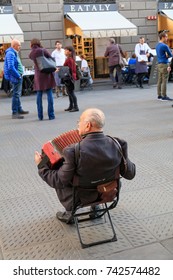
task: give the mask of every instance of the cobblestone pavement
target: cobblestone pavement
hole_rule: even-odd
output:
[[[150,87],[146,84],[143,90],[138,89],[133,86],[124,88],[121,90],[115,89],[107,82],[95,85],[92,91],[85,90],[77,93],[80,111],[72,114],[63,110],[68,106],[68,97],[55,98],[55,107],[56,119],[52,121],[47,120],[47,105],[46,94],[44,98],[45,119],[41,122],[37,120],[35,95],[22,97],[23,109],[31,112],[22,120],[11,119],[11,100],[4,92],[0,91],[0,153],[1,157],[0,166],[1,173],[0,188],[0,259],[10,260],[45,259],[136,259],[168,259],[173,260],[173,149],[173,113],[172,102],[162,102],[157,100],[155,86]],[[42,144],[63,132],[75,128],[78,119],[82,111],[89,107],[97,107],[103,110],[106,115],[105,133],[125,139],[129,142],[129,158],[137,164],[137,175],[133,181],[122,180],[123,185],[120,196],[118,207],[111,212],[119,241],[96,246],[86,249],[82,249],[78,240],[75,226],[63,224],[56,219],[55,215],[57,211],[62,209],[54,190],[47,186],[37,174],[37,169],[34,163],[34,151],[41,149]],[[109,234],[110,230],[106,223],[101,225],[103,230],[99,230],[100,225],[87,227],[84,231],[84,238],[92,240],[101,235]],[[171,82],[168,86],[168,96],[173,97]]]

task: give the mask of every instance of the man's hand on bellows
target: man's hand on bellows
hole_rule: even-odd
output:
[[[41,154],[37,151],[35,151],[35,158],[34,156],[35,162],[37,165],[41,162],[42,158]]]

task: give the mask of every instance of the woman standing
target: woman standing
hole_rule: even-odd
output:
[[[143,87],[142,83],[145,76],[148,71],[148,68],[147,63],[149,54],[151,50],[147,43],[145,43],[145,41],[144,37],[140,37],[139,42],[135,47],[135,53],[137,58],[136,61],[136,69],[135,69],[137,76],[137,86],[139,86],[140,88],[144,88]]]
[[[75,64],[76,56],[75,51],[73,47],[72,46],[68,46],[64,48],[65,52],[65,56],[67,57],[65,61],[64,66],[68,66],[70,70],[71,75],[70,79],[66,80],[64,80],[64,83],[66,87],[69,98],[69,107],[64,111],[74,112],[79,111],[78,105],[77,102],[77,98],[74,92],[74,83],[76,79],[76,62]]]
[[[45,57],[51,57],[51,56],[47,50],[42,47],[40,40],[36,39],[32,39],[31,42],[31,54],[30,52],[29,57],[34,63],[35,72],[34,79],[34,89],[37,93],[37,106],[38,116],[39,120],[43,120],[43,110],[42,99],[42,95],[44,91],[47,93],[48,109],[48,114],[49,120],[51,120],[55,119],[54,111],[53,98],[53,94],[52,89],[56,86],[54,78],[53,73],[48,74],[46,73],[41,73],[37,65],[37,63],[36,58],[43,55],[44,54]]]

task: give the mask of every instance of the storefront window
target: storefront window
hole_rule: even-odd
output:
[[[159,1],[158,2],[158,33],[164,31],[168,32],[168,36],[169,38],[167,43],[170,48],[173,48],[173,0],[164,1],[166,0],[161,0]]]

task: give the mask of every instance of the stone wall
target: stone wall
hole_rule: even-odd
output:
[[[64,34],[63,5],[63,0],[12,0],[12,3],[16,19],[24,33],[24,39],[25,41],[22,45],[21,56],[23,64],[27,67],[32,67],[32,62],[28,59],[28,55],[30,51],[30,40],[33,38],[37,38],[41,39],[43,46],[47,48],[51,52],[54,48],[54,44],[56,40],[60,40],[66,45],[70,43],[65,38]],[[117,38],[119,43],[123,46],[123,50],[131,54],[134,50],[134,47],[138,40],[141,35],[145,37],[151,48],[154,48],[157,40],[157,20],[147,20],[147,16],[152,16],[156,15],[157,2],[156,0],[140,1],[142,0],[134,1],[127,1],[118,0],[117,4],[119,12],[133,23],[138,27],[138,35],[133,37],[127,37]]]
[[[55,41],[64,39],[64,35],[63,28],[64,28],[63,21],[63,0],[12,0],[12,3],[16,19],[24,33],[24,42],[22,45],[21,56],[23,64],[27,67],[32,66],[32,61],[28,60],[28,55],[30,51],[30,43],[31,39],[36,38],[40,39],[43,46],[47,48],[50,52],[54,49]]]
[[[144,36],[145,40],[149,45],[151,48],[155,48],[156,42],[158,41],[157,30],[157,20],[149,20],[148,21],[147,16],[156,16],[157,14],[157,1],[155,0],[149,0],[145,1],[140,0],[136,1],[118,1],[119,3],[118,8],[120,13],[128,19],[134,24],[138,27],[138,35],[133,37],[122,37],[120,40],[121,44],[123,44],[126,51],[131,52],[133,52],[135,44],[139,41],[139,36]]]
[[[144,36],[145,40],[149,45],[151,48],[155,48],[156,43],[158,39],[157,32],[157,20],[148,20],[147,17],[150,16],[156,16],[157,14],[157,5],[156,0],[142,1],[143,0],[133,1],[126,1],[121,0],[117,1],[117,8],[120,14],[121,14],[137,26],[138,29],[137,36],[116,38],[117,43],[121,44],[123,51],[129,52],[128,53],[129,57],[134,51],[136,43],[138,43],[139,39],[140,36]],[[96,56],[100,56],[104,54],[105,49],[108,43],[108,41],[105,37],[101,39],[95,39],[96,51]]]

